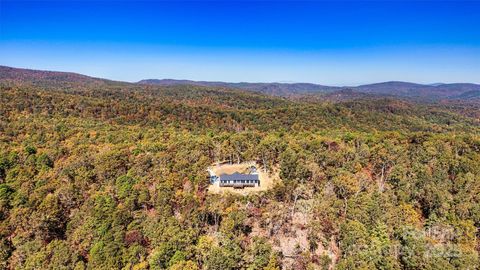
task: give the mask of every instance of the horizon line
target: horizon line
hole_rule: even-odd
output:
[[[0,63],[0,67],[4,67],[17,69],[21,69],[35,71],[49,72],[66,73],[70,73],[88,77],[96,79],[102,79],[111,81],[127,83],[136,84],[142,81],[149,80],[162,80],[185,81],[195,82],[216,83],[234,83],[241,84],[239,83],[260,84],[310,84],[318,86],[333,87],[344,88],[355,87],[359,87],[367,85],[379,84],[386,83],[404,83],[415,84],[423,86],[430,86],[434,87],[437,85],[462,84],[469,84],[480,85],[480,82],[445,82],[423,83],[411,81],[393,80],[378,81],[360,84],[350,85],[346,85],[324,84],[318,82],[298,81],[246,81],[212,80],[196,80],[181,78],[164,77],[162,78],[146,78],[135,81],[122,80],[111,78],[95,75],[91,75],[77,71],[57,70],[46,69],[40,68],[24,67],[12,66],[1,64]]]

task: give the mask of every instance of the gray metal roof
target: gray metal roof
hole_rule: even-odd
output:
[[[232,174],[222,174],[220,175],[220,179],[221,181],[226,180],[259,180],[258,174],[246,174],[234,173]]]

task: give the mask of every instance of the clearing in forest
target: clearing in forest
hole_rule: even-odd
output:
[[[258,186],[250,187],[236,188],[228,186],[228,187],[220,185],[220,182],[217,178],[217,181],[212,181],[208,189],[209,193],[218,194],[223,194],[228,192],[233,193],[245,195],[251,193],[256,192],[265,191],[273,187],[279,180],[278,172],[271,173],[267,172],[255,162],[243,162],[245,163],[233,164],[223,163],[215,164],[209,167],[208,170],[211,177],[214,176],[218,177],[224,174],[230,175],[235,173],[244,174],[249,174],[253,166],[256,170],[256,174],[258,174],[258,178],[260,183]]]

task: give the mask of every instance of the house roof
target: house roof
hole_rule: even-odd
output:
[[[259,179],[257,174],[248,174],[235,173],[231,174],[221,174],[220,176],[220,180],[257,180]]]

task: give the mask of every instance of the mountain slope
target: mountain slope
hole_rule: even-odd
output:
[[[364,85],[359,86],[355,88],[358,91],[375,94],[387,94],[405,97],[427,99],[443,99],[458,96],[465,92],[480,90],[480,85],[463,83],[443,84],[425,85],[405,82],[391,81],[393,82],[388,82]]]
[[[248,90],[276,96],[290,96],[307,94],[320,93],[336,90],[342,88],[306,83],[250,83],[242,82],[238,83],[220,82],[197,81],[165,79],[161,80],[153,79],[149,79],[145,80],[138,81],[139,84],[162,85],[190,85],[209,86],[233,88]]]
[[[0,81],[4,83],[28,83],[34,85],[46,87],[53,87],[75,88],[75,86],[99,86],[107,84],[111,85],[115,84],[124,87],[136,87],[133,85],[153,86],[173,86],[190,85],[214,88],[220,88],[237,89],[265,94],[265,95],[285,97],[296,97],[316,95],[327,96],[331,93],[338,91],[351,90],[357,93],[365,93],[370,95],[389,96],[408,98],[421,101],[432,101],[444,99],[460,99],[464,100],[475,99],[477,95],[471,95],[476,91],[480,91],[480,85],[469,83],[456,83],[446,84],[438,83],[428,85],[395,81],[363,85],[355,87],[337,87],[308,83],[249,83],[243,82],[237,83],[164,79],[160,80],[154,79],[142,80],[135,84],[92,77],[75,73],[65,72],[45,71],[15,68],[3,66],[0,66]],[[336,101],[340,101],[342,96],[345,96],[347,101],[352,98],[352,93],[337,95]]]
[[[14,110],[42,112],[46,114],[59,114],[95,118],[100,115],[104,118],[119,123],[140,123],[152,125],[165,125],[179,127],[179,123],[187,123],[190,128],[208,127],[212,129],[255,130],[275,129],[296,130],[319,130],[344,127],[348,129],[369,130],[373,125],[382,130],[406,129],[411,130],[446,130],[462,128],[465,123],[477,125],[468,119],[451,112],[435,108],[349,90],[342,90],[314,98],[286,99],[238,89],[215,86],[170,85],[166,86],[125,83],[92,78],[81,75],[55,72],[46,75],[42,72],[18,69],[18,75],[11,68],[6,79],[0,79],[3,106],[2,111],[7,115]],[[16,78],[16,84],[10,85],[11,78]],[[443,125],[443,123],[459,123],[460,125]],[[324,100],[337,102],[337,104],[324,103]],[[375,126],[379,122],[383,122],[382,126]],[[21,78],[27,78],[24,83]]]
[[[105,79],[96,78],[80,74],[68,72],[63,72],[49,71],[26,69],[9,67],[5,66],[0,66],[0,81],[6,81],[28,83],[54,83],[58,82],[65,83],[72,83],[93,84],[91,83],[101,84],[110,81]]]
[[[358,93],[364,93],[383,96],[393,96],[423,100],[432,100],[447,99],[459,96],[463,93],[470,91],[480,91],[480,85],[464,83],[444,84],[439,84],[428,85],[405,82],[395,81],[363,85],[355,87],[336,87],[307,83],[239,83],[217,82],[198,81],[165,79],[161,80],[150,79],[137,82],[140,84],[159,85],[188,85],[217,86],[242,89],[272,95],[287,97],[316,94],[323,95],[336,91],[347,90],[352,90]]]
[[[480,90],[471,90],[467,91],[455,96],[452,96],[451,99],[458,99],[462,100],[467,99],[471,100],[476,99],[480,99]]]

